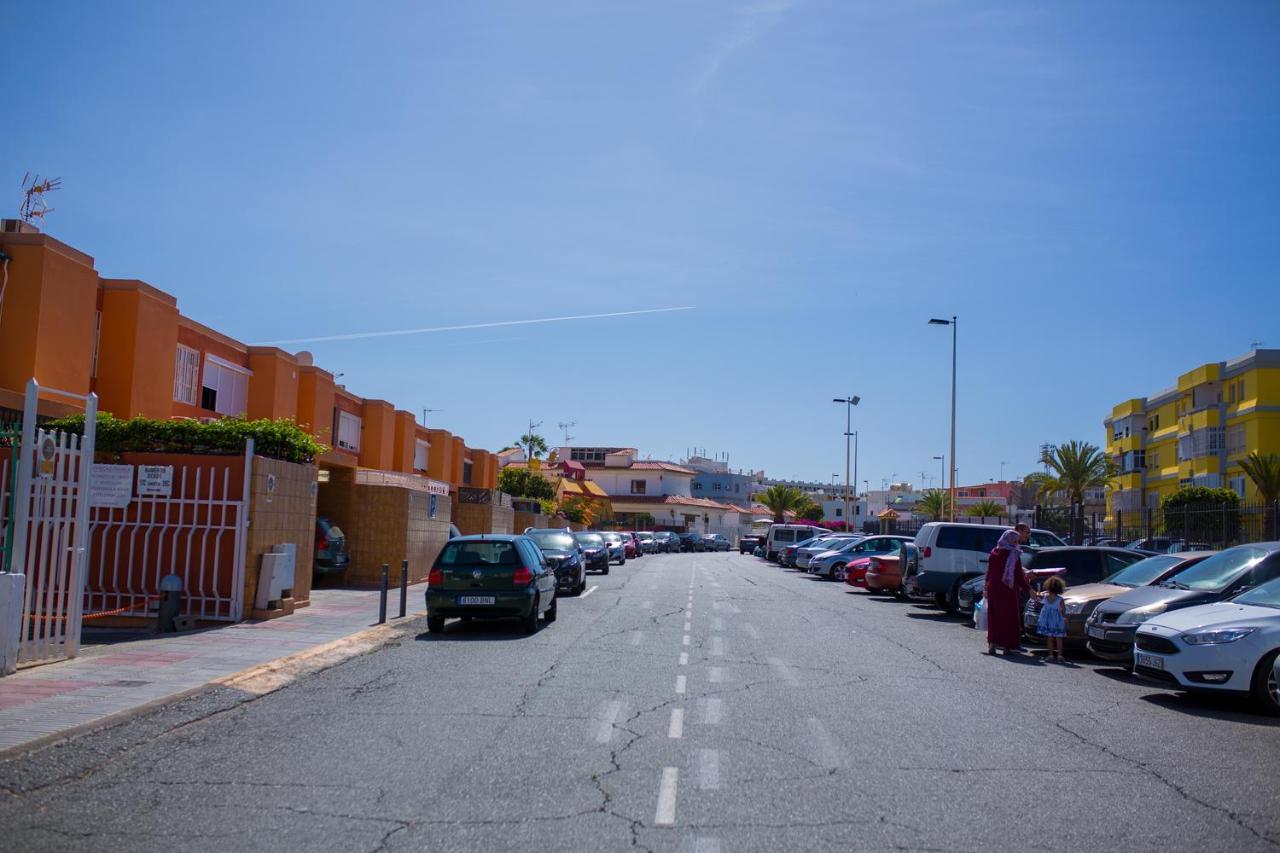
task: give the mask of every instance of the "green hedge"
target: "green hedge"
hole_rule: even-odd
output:
[[[101,412],[97,418],[96,450],[109,453],[142,452],[230,455],[244,453],[246,439],[254,438],[255,453],[268,457],[296,463],[308,463],[329,449],[290,420],[224,418],[208,423],[191,420],[158,420],[141,417],[123,420]],[[51,421],[43,426],[47,429],[56,429],[83,435],[85,415],[77,415]]]

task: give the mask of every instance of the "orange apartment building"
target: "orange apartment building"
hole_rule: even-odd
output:
[[[22,411],[24,388],[33,376],[41,385],[81,394],[97,392],[100,410],[124,418],[140,415],[156,419],[234,417],[292,419],[331,449],[319,459],[319,512],[339,512],[351,496],[332,494],[326,484],[399,485],[445,484],[455,503],[458,488],[495,489],[499,465],[494,453],[467,446],[463,438],[417,423],[414,415],[383,400],[362,398],[335,382],[333,374],[314,364],[309,352],[290,353],[271,346],[249,346],[181,314],[176,297],[140,280],[101,278],[92,257],[18,220],[0,220],[0,249],[6,256],[7,282],[0,308],[0,417],[14,417]],[[59,416],[76,410],[68,402],[41,399],[40,415]],[[445,498],[439,515],[447,525],[449,500]]]

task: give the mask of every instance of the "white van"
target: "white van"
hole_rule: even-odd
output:
[[[952,612],[956,611],[959,586],[966,580],[986,573],[989,553],[996,545],[1000,537],[1010,527],[999,525],[985,525],[976,523],[930,522],[922,525],[914,541],[919,553],[919,572],[916,579],[918,591],[931,594],[936,605]],[[1023,559],[1025,564],[1029,558],[1029,552],[1045,547],[1062,546],[1066,543],[1049,531],[1032,529],[1029,542],[1024,548]]]
[[[793,544],[807,540],[815,536],[831,532],[824,528],[803,524],[776,524],[770,524],[765,543],[765,558],[771,561],[776,561],[780,551]]]

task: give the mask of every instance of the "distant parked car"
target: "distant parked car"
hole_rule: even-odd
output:
[[[626,552],[626,545],[621,535],[613,531],[601,532],[600,535],[608,547],[611,561],[617,561],[619,565],[625,565],[627,559]]]
[[[1221,551],[1176,573],[1157,586],[1145,586],[1130,590],[1097,606],[1087,622],[1088,649],[1100,658],[1128,664],[1132,661],[1134,638],[1138,626],[1166,612],[1221,601],[1280,576],[1280,541],[1237,546]]]
[[[753,534],[739,537],[739,552],[742,554],[751,554],[765,541],[763,536]]]
[[[731,543],[725,535],[719,533],[705,534],[703,540],[705,550],[712,551],[728,551],[731,547]]]
[[[341,529],[324,516],[317,516],[315,524],[315,547],[313,559],[313,575],[335,574],[345,571],[350,564],[350,555],[347,549],[345,535]]]
[[[1150,537],[1131,541],[1123,546],[1127,549],[1155,553],[1167,553],[1173,548],[1180,544],[1181,540],[1164,537]]]
[[[1134,671],[1140,676],[1180,690],[1249,693],[1264,713],[1280,717],[1280,683],[1277,679],[1277,660],[1280,656],[1280,579],[1273,579],[1236,595],[1225,602],[1201,605],[1155,615],[1137,628]]]
[[[609,574],[611,558],[608,545],[600,534],[595,532],[575,532],[573,536],[583,551],[587,569],[599,571],[603,574]]]
[[[825,529],[805,524],[780,524],[776,523],[770,525],[765,542],[765,553],[766,559],[777,560],[780,552],[787,546],[808,541],[816,536],[828,533]]]
[[[865,575],[865,582],[868,592],[883,594],[887,593],[905,597],[898,555],[884,554],[871,556]]]
[[[540,549],[549,566],[555,571],[559,589],[577,595],[581,594],[586,588],[586,559],[582,549],[571,532],[564,528],[554,529],[544,529],[528,528],[524,532]]]
[[[657,540],[652,532],[641,531],[634,534],[639,543],[641,552],[645,554],[657,553]]]
[[[704,551],[705,547],[702,534],[697,532],[683,532],[678,534],[681,544],[681,550],[688,552],[697,552]]]
[[[640,551],[638,542],[630,532],[620,531],[618,534],[622,540],[624,548],[624,553],[627,559],[631,559],[638,558]]]
[[[812,558],[818,554],[840,547],[851,539],[862,538],[853,534],[841,534],[830,534],[816,537],[808,542],[797,546],[792,561],[794,567],[807,570],[811,569],[810,565]]]
[[[662,552],[667,553],[678,553],[681,549],[681,543],[677,533],[670,531],[660,531],[655,533],[655,537],[659,542]]]
[[[548,623],[555,622],[557,614],[557,578],[533,540],[525,536],[486,534],[452,539],[445,545],[429,573],[426,597],[428,631],[433,634],[442,633],[447,617],[476,618],[518,618],[527,634],[537,632],[540,619]]]
[[[836,557],[821,559],[816,566],[811,563],[811,571],[821,576],[829,575],[838,580],[847,580],[851,571],[858,576],[853,586],[865,586],[865,573],[873,556],[897,556],[903,543],[911,541],[911,537],[890,535],[878,535],[867,537],[857,537],[853,539],[839,540],[841,546]]]

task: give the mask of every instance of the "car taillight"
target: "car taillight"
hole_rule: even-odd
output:
[[[443,573],[441,569],[433,567],[429,572],[428,579],[428,587],[438,587],[443,586]]]
[[[925,558],[931,557],[931,546],[925,546],[921,555]]]
[[[527,585],[533,581],[533,574],[529,568],[520,565],[515,571],[513,577],[513,584],[517,586],[522,586]]]

